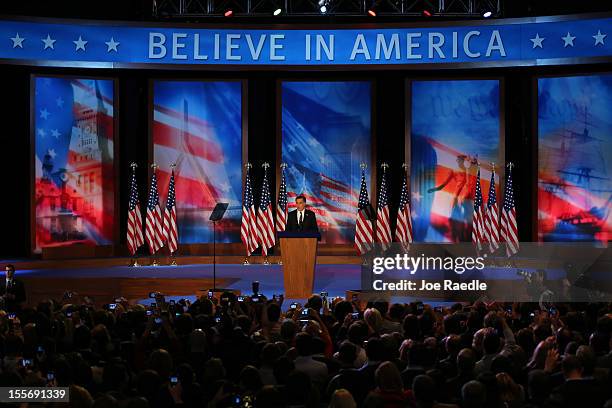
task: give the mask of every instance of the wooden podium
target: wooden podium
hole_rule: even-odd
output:
[[[317,242],[320,238],[320,234],[316,232],[278,232],[278,237],[280,241],[281,253],[284,275],[285,298],[294,299],[301,299],[308,298],[313,294],[314,276],[314,271],[316,262]]]

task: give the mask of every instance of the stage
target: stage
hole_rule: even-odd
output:
[[[145,257],[138,259],[144,266],[130,267],[130,258],[117,257],[86,259],[52,260],[8,259],[0,262],[15,264],[17,277],[25,282],[29,302],[33,304],[48,298],[61,299],[65,291],[73,291],[82,297],[89,296],[97,306],[114,302],[115,298],[123,296],[132,303],[149,303],[148,294],[153,291],[158,291],[172,299],[186,298],[193,300],[213,287],[213,271],[212,256],[186,256],[177,258],[178,265],[169,267],[169,260],[166,256],[159,259],[161,266],[149,266],[151,258]],[[243,257],[235,256],[219,256],[216,262],[216,287],[229,289],[247,295],[252,295],[252,281],[260,281],[260,291],[270,299],[275,294],[284,294],[283,266],[278,264],[278,258],[270,257],[271,265],[263,265],[263,259],[257,256],[251,257],[251,265],[242,265]],[[361,272],[361,258],[354,256],[320,256],[316,265],[313,293],[327,292],[330,297],[348,297],[354,291],[362,289]],[[510,287],[519,300],[524,294],[523,288],[516,284],[523,280],[514,267],[502,268],[492,268],[464,274],[462,280],[484,279],[488,281],[491,290],[508,292]],[[420,297],[393,296],[388,293],[361,292],[360,300],[383,298],[393,302],[408,302],[416,300],[428,300],[436,304],[444,303],[444,294],[433,293],[427,298],[425,292],[420,292]],[[392,279],[418,279],[403,272],[387,276]],[[561,270],[551,271],[550,279],[561,280],[565,276]],[[445,278],[444,274],[431,271],[426,278],[440,280]],[[304,303],[305,299],[286,299],[284,307],[295,301]]]

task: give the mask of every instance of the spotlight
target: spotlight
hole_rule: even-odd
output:
[[[376,12],[374,8],[370,8],[368,11],[368,14],[373,17],[376,17]]]
[[[432,15],[433,14],[429,11],[430,10],[424,9],[422,13],[425,17],[431,17]]]
[[[485,10],[487,11],[484,11],[482,15],[484,18],[488,18],[492,16],[492,12],[489,10]]]
[[[233,10],[229,9],[226,11],[225,11],[224,15],[225,17],[229,17],[233,15]]]
[[[280,8],[276,8],[278,9],[274,10],[273,15],[276,16],[280,15],[282,13],[282,9]]]
[[[368,15],[369,15],[372,17],[376,17],[377,15],[377,8],[379,1],[380,0],[373,0],[370,2],[370,6],[367,10]]]
[[[326,14],[328,10],[328,6],[329,0],[319,0],[318,5],[319,5],[319,9],[321,14]]]

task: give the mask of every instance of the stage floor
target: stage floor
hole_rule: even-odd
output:
[[[70,268],[56,267],[52,269],[17,269],[17,276],[25,281],[30,301],[34,302],[51,297],[61,297],[65,290],[75,291],[83,296],[93,297],[97,304],[110,303],[116,297],[123,296],[128,299],[148,304],[147,294],[151,291],[159,291],[174,299],[186,297],[192,300],[199,294],[205,294],[207,290],[213,286],[213,264],[199,264],[197,265],[162,266],[143,266],[139,267],[117,266]],[[252,282],[256,280],[260,282],[260,291],[270,298],[275,294],[284,294],[283,270],[281,265],[253,264],[249,265],[235,264],[216,265],[216,287],[238,290],[247,295],[252,294]],[[360,289],[360,265],[317,265],[315,273],[314,292],[328,291],[329,296],[344,296],[347,290]]]

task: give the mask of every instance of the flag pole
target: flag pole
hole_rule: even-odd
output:
[[[152,266],[157,267],[155,266],[159,266],[159,264],[156,253],[155,251],[152,255],[151,253],[153,259],[151,265]],[[152,168],[154,173],[159,166],[155,163],[153,163],[152,165],[151,163],[151,168]]]
[[[267,170],[270,166],[271,165],[267,162],[265,162],[261,165],[264,169],[264,177],[266,177],[267,171]],[[263,265],[270,265],[270,263],[267,254],[267,248],[266,250],[266,255],[264,255]],[[263,251],[263,242],[262,244],[262,253]],[[260,200],[261,202],[261,199]]]
[[[250,265],[250,258],[251,254],[249,253],[249,249],[247,244],[247,254],[243,262],[243,265],[246,266]],[[248,161],[245,165],[245,167],[247,171],[247,177],[249,172],[252,167],[252,164],[249,162]],[[244,207],[244,202],[243,205]]]
[[[367,164],[364,162],[363,161],[360,165],[360,169],[362,170],[362,174],[364,173],[367,168]],[[362,256],[362,266],[367,266],[368,264],[367,259],[363,254]],[[374,235],[375,233],[375,231],[372,224],[372,231]],[[371,223],[371,220],[368,221]]]
[[[281,180],[284,176],[284,173],[285,169],[289,166],[284,162],[283,161],[280,165],[281,171]],[[282,258],[279,258],[278,263],[278,265],[283,265]],[[277,198],[277,206],[278,204],[278,196]],[[279,249],[280,247],[280,241],[279,243]],[[288,205],[286,202],[286,206]],[[282,180],[281,181],[282,183]]]
[[[136,254],[137,250],[137,248],[132,255],[132,258],[130,262],[130,267],[138,267],[142,266],[138,263],[138,258]],[[135,173],[136,169],[138,166],[135,162],[131,162],[130,165],[131,169],[132,167],[132,172]]]
[[[177,266],[175,251],[170,251],[170,266]],[[170,165],[172,175],[174,175],[174,169],[175,169],[177,165],[176,162]],[[178,238],[177,240],[177,250],[178,248]],[[176,202],[175,204],[175,209],[176,207]],[[166,205],[167,207],[167,203],[166,201]],[[169,244],[168,247],[169,249]]]

